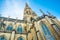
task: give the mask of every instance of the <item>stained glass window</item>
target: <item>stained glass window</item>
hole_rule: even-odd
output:
[[[22,33],[23,29],[22,31],[22,26],[18,26],[17,31],[18,33]]]
[[[5,40],[7,39],[3,36],[0,36],[0,40]]]
[[[23,40],[23,38],[21,37],[19,37],[18,40]]]
[[[47,26],[43,23],[42,22],[42,27],[44,34],[46,38],[46,40],[55,40],[53,35],[51,33]]]
[[[8,31],[12,31],[13,30],[13,26],[12,25],[8,25],[6,29]]]

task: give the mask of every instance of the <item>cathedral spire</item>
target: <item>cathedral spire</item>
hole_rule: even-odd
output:
[[[27,2],[25,8],[30,8]]]
[[[26,3],[26,7],[29,7],[28,4],[29,3]]]

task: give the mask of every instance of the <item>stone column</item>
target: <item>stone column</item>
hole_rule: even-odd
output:
[[[56,27],[56,25],[53,25],[53,27],[59,37],[60,37],[60,32]]]
[[[14,40],[15,32],[16,31],[12,31],[11,38],[11,40]]]
[[[59,21],[55,18],[51,20],[54,20],[55,23],[60,26],[60,21]]]

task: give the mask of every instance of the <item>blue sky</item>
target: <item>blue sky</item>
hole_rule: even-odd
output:
[[[42,15],[39,10],[40,9],[42,9],[44,13],[49,14],[45,11],[49,11],[52,15],[56,16],[60,21],[60,0],[0,0],[0,14],[5,17],[11,16],[9,17],[14,18],[18,17],[18,19],[22,19],[23,17],[24,10],[26,2],[27,2],[29,6],[30,6],[33,11],[35,11],[38,16],[41,16]]]

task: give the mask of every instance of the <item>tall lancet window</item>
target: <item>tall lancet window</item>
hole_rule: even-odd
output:
[[[46,38],[46,40],[55,40],[53,35],[52,35],[50,31],[44,22],[43,24],[42,22],[42,27],[44,34]]]
[[[22,26],[19,25],[17,29],[17,30],[18,33],[22,33],[23,29],[22,30]]]

